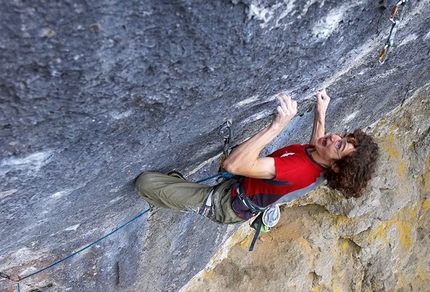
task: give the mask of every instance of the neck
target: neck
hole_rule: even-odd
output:
[[[326,160],[322,158],[316,150],[315,148],[308,148],[308,152],[314,161],[321,165],[322,166],[326,168],[330,168],[330,163],[326,161]]]

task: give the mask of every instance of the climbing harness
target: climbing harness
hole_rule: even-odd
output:
[[[251,225],[257,230],[249,250],[252,251],[256,240],[260,232],[267,232],[278,223],[280,215],[279,206],[277,203],[264,208],[258,206],[243,192],[239,199],[253,212],[254,215],[258,215]],[[21,281],[25,280],[45,271],[71,258],[93,246],[122,229],[155,208],[155,206],[150,206],[149,208],[114,230],[106,235],[93,242],[64,258],[48,266],[28,275],[22,277],[18,276],[14,278],[4,272],[0,272],[0,277],[8,280],[13,283],[17,283],[17,291],[20,292],[20,285]],[[231,121],[227,121],[220,127],[220,133],[224,140],[223,160],[229,155],[229,141],[231,137]],[[230,179],[235,176],[223,170],[222,165],[223,159],[220,168],[221,171],[217,174],[198,181],[196,182],[199,183],[216,178]],[[211,208],[211,197],[213,193],[213,189],[206,199],[203,208],[198,212],[205,216],[210,216],[212,211]],[[174,171],[169,173],[170,176],[177,177],[181,179],[186,179],[178,172]],[[282,202],[287,202],[301,195],[290,195]]]
[[[231,120],[228,120],[222,124],[219,131],[219,135],[223,138],[224,141],[223,152],[221,159],[221,161],[218,172],[220,173],[224,172],[224,168],[223,167],[225,159],[228,157],[229,153],[229,145],[232,134],[231,128],[232,122]]]
[[[256,230],[255,234],[250,246],[249,251],[252,251],[254,247],[260,232],[268,232],[279,222],[280,216],[280,211],[279,206],[286,203],[303,196],[312,190],[317,188],[319,186],[324,182],[324,177],[322,174],[314,183],[302,189],[289,193],[288,196],[284,196],[275,203],[267,206],[263,208],[257,205],[246,195],[244,191],[239,184],[236,188],[236,192],[237,196],[242,202],[244,206],[246,206],[255,217],[251,224],[251,227]]]
[[[249,211],[255,218],[252,222],[250,226],[256,230],[253,239],[249,248],[249,251],[252,251],[254,247],[260,232],[268,232],[273,227],[277,224],[280,218],[280,210],[278,204],[273,204],[266,207],[261,207],[254,203],[245,193],[245,192],[239,183],[235,185],[235,189],[237,197],[240,201]]]
[[[380,54],[379,59],[380,64],[382,64],[386,61],[390,48],[393,46],[394,42],[394,38],[399,26],[400,22],[402,21],[405,10],[406,2],[407,4],[408,0],[400,0],[395,6],[392,11],[391,15],[390,20],[392,23],[391,29],[385,45]],[[400,6],[402,6],[400,14],[398,18],[396,20],[396,16],[398,13]]]

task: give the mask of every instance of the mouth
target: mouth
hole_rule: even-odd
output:
[[[325,147],[327,144],[327,137],[321,137],[320,140],[320,144]]]

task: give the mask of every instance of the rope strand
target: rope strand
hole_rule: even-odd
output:
[[[18,280],[13,279],[8,275],[4,273],[0,272],[0,276],[7,279],[12,282],[17,283],[18,292],[20,292],[20,281],[24,280],[43,272],[69,259],[89,248],[95,245],[125,227],[136,220],[141,217],[148,212],[154,208],[152,207],[151,207],[146,210],[125,223],[111,232],[95,241],[92,243],[84,247],[64,258],[46,267],[26,276],[22,277],[18,276]]]
[[[73,257],[87,249],[95,245],[110,236],[122,229],[144,215],[155,208],[155,206],[150,206],[148,209],[133,218],[111,232],[82,248],[66,257],[50,265],[35,272],[30,274],[23,277],[18,276],[17,279],[13,279],[12,277],[7,274],[0,272],[0,277],[3,278],[8,279],[9,281],[17,284],[17,291],[20,292],[20,282],[26,279],[30,278],[51,268]],[[198,181],[196,182],[198,183],[219,177],[229,179],[235,176],[227,172],[223,172],[217,174]]]

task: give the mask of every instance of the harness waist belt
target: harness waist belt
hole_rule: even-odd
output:
[[[241,186],[242,185],[238,184],[235,189],[236,190],[236,194],[239,199],[245,207],[249,209],[252,214],[255,215],[265,210],[265,208],[259,206],[252,201],[246,194],[244,190]]]

